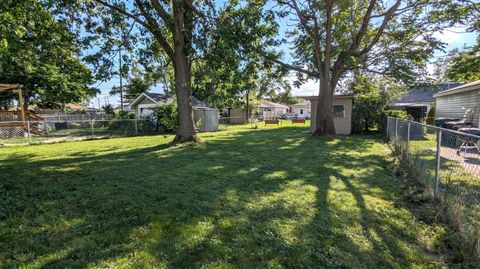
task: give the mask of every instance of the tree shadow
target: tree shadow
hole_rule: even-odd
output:
[[[407,208],[399,206],[401,195],[388,169],[390,163],[384,152],[375,152],[372,147],[380,148],[377,141],[368,137],[311,138],[301,127],[233,131],[224,135],[210,136],[201,144],[171,147],[166,143],[156,145],[152,138],[137,148],[126,139],[124,145],[115,148],[115,143],[97,148],[71,148],[47,158],[23,151],[0,163],[0,205],[4,212],[0,217],[1,233],[0,262],[8,266],[25,266],[48,268],[71,267],[166,267],[177,268],[219,266],[250,267],[345,267],[411,267],[416,263],[431,263],[434,259],[428,248],[418,240],[415,218]]]

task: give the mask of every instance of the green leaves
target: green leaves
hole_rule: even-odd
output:
[[[450,65],[447,70],[447,74],[448,78],[454,81],[463,82],[469,82],[480,79],[480,44],[464,52],[460,53],[454,53],[449,61]]]
[[[64,23],[56,19],[43,4],[35,0],[26,1],[8,1],[1,6],[0,13],[0,48],[1,52],[0,57],[0,82],[7,83],[18,83],[24,85],[26,100],[37,104],[42,107],[58,107],[65,103],[76,102],[81,102],[95,94],[97,90],[88,86],[93,83],[91,72],[78,58],[80,51],[76,43],[76,37],[67,27]],[[4,96],[7,100],[12,97]]]

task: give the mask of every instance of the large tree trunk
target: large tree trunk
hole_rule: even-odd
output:
[[[179,120],[179,124],[174,141],[175,143],[194,142],[198,141],[194,124],[193,115],[191,92],[191,84],[190,79],[191,79],[189,67],[185,58],[180,55],[178,57],[177,54],[184,54],[175,52],[175,61],[174,65],[175,69],[175,89],[177,100],[177,108]]]
[[[313,133],[314,136],[326,136],[335,135],[335,130],[333,114],[333,90],[330,83],[329,79],[321,79],[320,82],[319,93],[319,97],[316,110],[315,129]]]
[[[174,47],[174,58],[173,60],[175,76],[175,89],[177,100],[177,107],[179,124],[174,143],[197,142],[196,132],[194,124],[192,104],[191,71],[190,65],[188,59],[188,54],[190,50],[188,48],[189,43],[184,38],[189,34],[184,32],[185,28],[185,17],[184,8],[181,3],[174,3],[174,24],[173,33],[175,42]]]

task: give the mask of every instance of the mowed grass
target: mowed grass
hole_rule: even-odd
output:
[[[368,137],[357,136],[326,138],[312,138],[305,127],[261,127],[257,129],[242,127],[216,133],[201,134],[203,143],[169,147],[170,136],[135,137],[0,149],[0,267],[47,268],[437,268],[445,266],[440,252],[442,241],[449,233],[447,229],[433,221],[422,220],[406,201],[401,184],[394,176],[395,166],[388,150],[381,141]]]

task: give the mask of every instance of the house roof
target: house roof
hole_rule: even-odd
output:
[[[90,107],[84,105],[71,103],[72,104],[68,104],[65,106],[72,110],[86,110],[84,111],[93,110],[97,110],[96,108]]]
[[[289,109],[289,107],[285,105],[277,103],[271,102],[272,101],[263,100],[260,105],[259,107],[262,108],[276,108],[285,109]]]
[[[434,95],[439,92],[445,90],[450,89],[462,85],[461,83],[444,83],[444,84],[422,87],[415,89],[411,90],[407,95],[394,102],[393,106],[403,106],[406,104],[431,103],[435,102]]]
[[[440,92],[434,95],[435,99],[437,97],[449,95],[463,92],[480,89],[480,80],[478,80],[459,86],[446,90]]]
[[[156,104],[165,103],[169,103],[173,102],[174,98],[174,95],[168,94],[154,93],[146,92],[141,94],[130,104],[130,108],[138,104],[143,98],[147,98]],[[193,107],[200,108],[208,108],[208,106],[204,103],[198,99],[196,97],[192,96],[192,103]]]
[[[310,107],[311,103],[309,100],[304,100],[304,101],[291,105],[292,109],[294,107]]]
[[[353,95],[349,95],[339,94],[338,95],[334,94],[333,97],[333,99],[352,99],[353,97]],[[316,100],[320,97],[317,95],[313,96],[301,97],[308,100]]]

